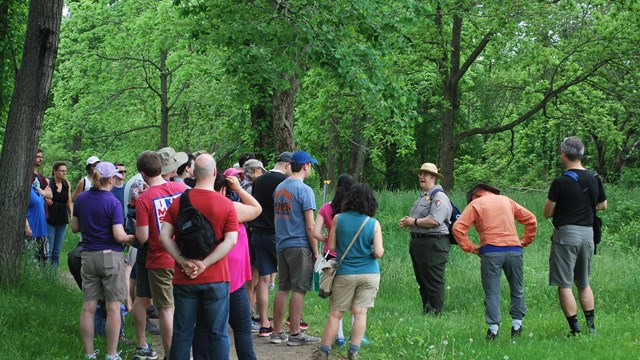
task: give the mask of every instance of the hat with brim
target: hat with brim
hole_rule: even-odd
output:
[[[99,162],[96,166],[95,170],[99,173],[102,178],[110,178],[115,176],[116,177],[120,179],[123,179],[123,175],[119,173],[118,169],[115,166],[115,165],[109,162]]]
[[[169,147],[165,147],[157,151],[156,154],[160,157],[162,165],[161,175],[170,173],[177,170],[180,166],[188,161],[188,155],[183,152],[176,152],[173,148]]]
[[[252,175],[255,171],[255,169],[260,168],[264,174],[265,173],[268,172],[264,167],[263,163],[260,161],[256,159],[250,159],[245,162],[243,166],[243,170],[245,174]]]
[[[237,169],[232,167],[225,170],[222,174],[226,177],[238,176],[237,175],[243,174],[243,172],[241,169]]]
[[[475,185],[467,192],[466,197],[467,203],[470,203],[473,199],[473,197],[477,190],[482,189],[489,191],[497,195],[501,194],[500,193],[500,190],[494,187],[484,183],[479,183]]]
[[[100,159],[96,156],[91,156],[87,159],[86,164],[87,165],[92,165],[100,162]]]
[[[318,164],[318,161],[311,156],[308,152],[304,151],[296,151],[291,157],[290,163],[296,165],[303,165],[309,163]]]
[[[439,173],[436,165],[432,163],[425,163],[419,168],[414,169],[414,172],[418,175],[422,172],[426,172],[432,174],[438,178],[443,180],[444,176],[443,175]]]
[[[293,153],[288,151],[286,151],[281,153],[280,153],[276,161],[277,162],[284,162],[289,163],[291,160]]]

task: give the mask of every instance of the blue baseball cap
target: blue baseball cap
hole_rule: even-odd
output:
[[[312,157],[311,156],[310,154],[304,151],[296,151],[291,157],[291,163],[297,165],[303,165],[309,163],[318,164],[318,161]]]

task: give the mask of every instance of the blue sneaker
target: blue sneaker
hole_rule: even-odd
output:
[[[335,345],[338,346],[344,346],[346,343],[346,341],[344,337],[337,337],[335,340]]]
[[[361,341],[361,346],[365,345],[369,345],[370,343],[370,341],[366,335],[364,335]],[[351,336],[349,339],[349,342],[351,342]]]

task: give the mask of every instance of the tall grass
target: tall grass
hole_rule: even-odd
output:
[[[596,314],[597,336],[567,337],[568,327],[558,303],[556,289],[548,285],[548,259],[551,224],[542,218],[542,207],[547,193],[505,193],[535,213],[540,223],[536,241],[524,251],[527,314],[524,320],[524,336],[514,341],[509,336],[510,325],[508,287],[504,279],[502,286],[502,321],[499,338],[491,343],[484,339],[486,329],[478,256],[464,253],[456,246],[452,250],[447,270],[447,295],[444,313],[438,317],[422,315],[421,303],[408,252],[408,233],[398,226],[399,219],[408,213],[418,192],[383,192],[376,194],[381,206],[376,217],[382,223],[385,251],[381,263],[382,273],[380,289],[374,308],[369,312],[367,335],[373,342],[361,349],[361,359],[640,359],[640,323],[638,231],[626,232],[640,227],[636,190],[608,189],[609,209],[603,216],[606,228],[603,242],[593,260],[592,284],[596,299]],[[83,298],[77,288],[39,270],[34,263],[24,266],[22,284],[17,288],[0,290],[0,359],[82,359],[83,348],[79,333],[79,314]],[[326,320],[328,302],[309,292],[306,299],[304,317],[311,327],[310,333],[320,334]],[[453,192],[453,201],[461,208],[465,205],[464,194]],[[76,244],[77,238],[71,234],[67,239],[63,256]],[[333,351],[339,356],[346,356],[345,347]],[[103,338],[96,342],[97,348],[105,349]],[[347,319],[345,325],[347,337],[351,330]],[[132,351],[128,350],[121,354],[130,358]],[[580,311],[579,318],[584,328],[584,317]],[[309,346],[309,354],[316,347]]]

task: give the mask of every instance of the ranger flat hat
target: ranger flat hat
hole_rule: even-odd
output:
[[[427,172],[432,174],[436,176],[438,178],[443,180],[444,176],[438,172],[438,169],[436,165],[432,163],[425,163],[419,168],[414,169],[414,172],[418,175],[422,172]]]
[[[478,189],[482,189],[487,190],[497,195],[501,194],[500,193],[500,190],[494,187],[484,183],[479,183],[475,185],[467,192],[466,197],[467,203],[469,203],[473,200],[473,196]]]

